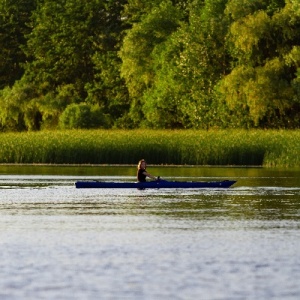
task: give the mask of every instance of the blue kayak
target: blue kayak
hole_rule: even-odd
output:
[[[158,189],[161,188],[228,188],[233,185],[237,181],[227,180],[222,181],[200,182],[194,182],[188,181],[184,182],[176,181],[168,181],[159,179],[161,180],[142,182],[118,182],[96,181],[79,181],[75,182],[76,188],[135,188],[139,189],[154,188]]]

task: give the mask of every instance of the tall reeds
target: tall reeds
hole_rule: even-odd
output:
[[[183,130],[67,130],[65,131],[46,131],[22,133],[1,133],[0,156],[0,163],[33,163],[66,164],[136,164],[139,159],[145,158],[152,164],[200,165],[250,165],[300,167],[300,131],[270,130],[213,130],[205,131]]]

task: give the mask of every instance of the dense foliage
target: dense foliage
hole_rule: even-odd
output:
[[[300,128],[300,4],[298,0],[141,0],[0,0],[0,130],[37,130],[49,128],[140,128]]]

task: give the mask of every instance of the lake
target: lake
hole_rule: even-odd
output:
[[[2,165],[0,171],[0,299],[300,299],[300,169],[283,169],[230,167],[226,168],[208,167],[168,167],[148,166],[148,172],[168,180],[197,180],[204,181],[234,179],[238,182],[230,189],[190,189],[132,190],[76,189],[73,184],[77,180],[95,180],[134,181],[135,167],[129,166],[16,166]]]

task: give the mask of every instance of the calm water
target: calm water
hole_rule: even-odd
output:
[[[165,179],[190,180],[238,179],[237,183],[228,190],[127,190],[75,189],[74,181],[79,179],[134,180],[135,169],[131,167],[58,167],[0,166],[0,299],[300,299],[300,169],[224,168],[149,168],[150,172]]]

